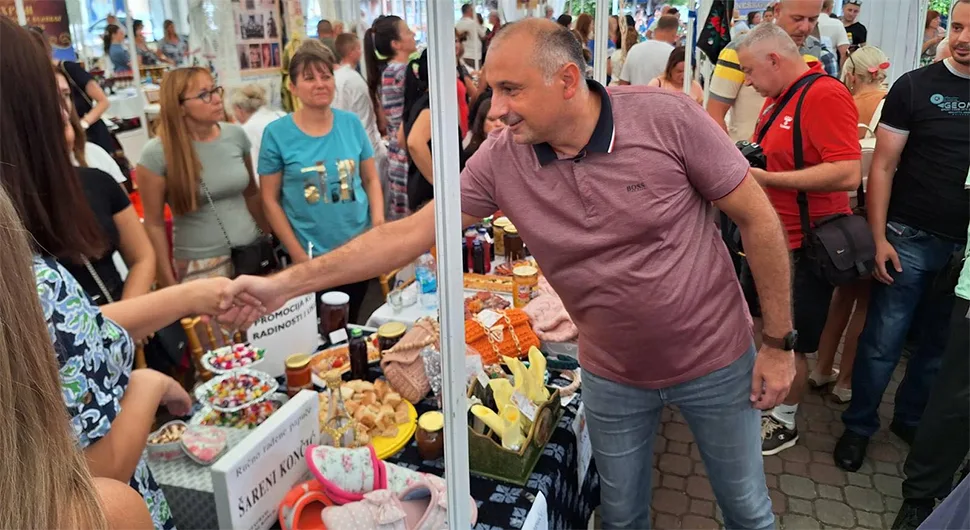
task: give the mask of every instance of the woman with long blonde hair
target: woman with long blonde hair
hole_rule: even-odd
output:
[[[223,88],[216,85],[209,71],[203,68],[184,68],[169,71],[161,85],[159,127],[157,136],[146,144],[136,170],[137,179],[144,207],[144,221],[154,248],[158,264],[157,277],[163,287],[191,279],[220,276],[231,277],[234,273],[230,256],[233,248],[251,245],[260,237],[260,227],[266,234],[271,231],[265,219],[251,162],[251,142],[242,128],[224,121]],[[171,209],[174,219],[174,245],[175,273],[170,259],[163,214],[166,202]]]
[[[92,479],[84,457],[77,447],[64,406],[55,356],[38,299],[27,234],[6,192],[0,187],[0,262],[0,322],[0,378],[0,426],[0,453],[14,457],[0,459],[0,528],[75,528],[86,529],[115,528],[153,528],[146,505],[134,490],[122,483],[108,479]]]

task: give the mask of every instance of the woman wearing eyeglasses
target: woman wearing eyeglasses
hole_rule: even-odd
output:
[[[205,68],[184,68],[170,71],[162,83],[160,93],[160,114],[158,135],[145,145],[136,173],[144,207],[145,225],[156,253],[158,265],[157,278],[163,287],[191,279],[220,276],[232,277],[231,249],[251,244],[260,236],[259,227],[269,234],[269,227],[265,220],[251,164],[250,141],[241,127],[224,122],[223,92]],[[174,218],[174,274],[169,253],[163,214],[166,203],[170,207]]]

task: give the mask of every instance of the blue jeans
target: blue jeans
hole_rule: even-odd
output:
[[[693,433],[710,479],[713,491],[723,512],[725,527],[733,529],[774,529],[774,517],[763,470],[760,411],[753,408],[749,400],[752,372],[756,352],[753,344],[744,355],[728,366],[691,381],[658,390],[644,389],[610,381],[587,372],[583,372],[583,395],[593,453],[601,480],[601,513],[604,528],[649,529],[653,447],[662,409],[667,404],[677,405]]]
[[[886,236],[897,252],[903,272],[897,273],[886,263],[895,282],[891,285],[873,281],[866,322],[860,338],[853,370],[852,385],[853,393],[851,403],[842,416],[846,429],[869,438],[879,430],[878,408],[892,375],[900,359],[905,338],[919,306],[919,349],[908,361],[905,375],[895,397],[894,421],[914,427],[918,424],[928,398],[930,388],[939,369],[948,334],[950,315],[953,304],[953,294],[936,294],[931,292],[932,284],[949,259],[961,246],[907,225],[893,221],[887,223]]]

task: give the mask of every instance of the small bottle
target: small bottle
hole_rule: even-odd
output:
[[[436,259],[429,253],[425,253],[417,262],[415,273],[415,278],[419,285],[420,289],[420,299],[422,306],[428,309],[437,309],[437,296]]]
[[[485,227],[478,228],[479,238],[483,243],[484,254],[485,258],[484,263],[484,273],[487,274],[491,272],[491,262],[493,255],[492,244],[492,240]]]
[[[466,244],[467,248],[467,263],[468,269],[473,270],[473,257],[472,252],[474,243],[477,238],[477,231],[473,228],[469,228],[464,234]]]
[[[349,356],[351,371],[351,380],[368,380],[368,348],[362,332],[359,328],[351,329],[351,335],[349,343]]]
[[[473,272],[479,274],[485,274],[485,253],[483,243],[482,241],[476,240],[473,245],[473,249],[472,253],[473,259]]]

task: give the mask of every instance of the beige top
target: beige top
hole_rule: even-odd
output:
[[[682,91],[683,86],[672,83],[661,77],[656,77],[648,83],[648,86],[657,87],[674,91]],[[700,104],[703,104],[703,89],[697,81],[692,81],[690,96]]]

